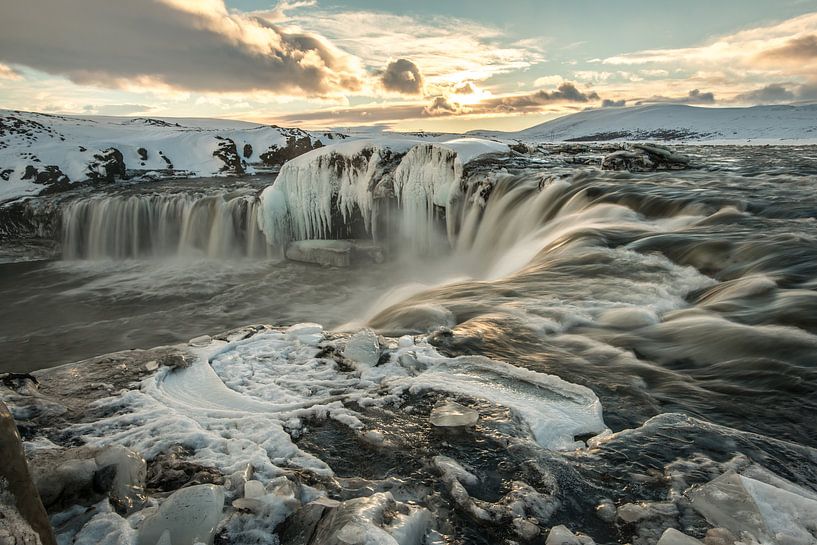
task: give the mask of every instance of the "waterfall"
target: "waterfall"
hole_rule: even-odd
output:
[[[99,196],[67,202],[62,209],[62,243],[64,259],[104,259],[153,258],[177,256],[186,257],[233,258],[244,257],[259,258],[268,256],[271,251],[257,225],[258,199],[253,196],[226,197],[220,194],[216,195],[171,194],[167,195],[125,195]]]

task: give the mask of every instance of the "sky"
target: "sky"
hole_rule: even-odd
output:
[[[310,128],[380,125],[394,130],[461,131],[481,128],[513,131],[580,110],[665,102],[717,107],[817,102],[817,0],[552,1],[516,0],[402,0],[286,0],[278,3],[253,0],[28,0],[0,5],[0,108],[67,114],[166,117],[219,117]]]

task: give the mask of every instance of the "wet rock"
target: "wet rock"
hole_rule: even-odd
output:
[[[669,147],[650,144],[632,144],[626,149],[619,150],[607,155],[602,159],[601,166],[602,170],[626,170],[632,172],[646,172],[658,170],[675,170],[689,168],[689,158],[673,151]]]
[[[139,529],[136,545],[156,545],[160,543],[170,543],[174,545],[192,545],[199,543],[212,544],[216,528],[222,518],[224,503],[224,492],[222,487],[208,484],[179,489],[167,498],[156,511],[146,516]]]
[[[158,455],[147,465],[146,486],[148,490],[162,492],[172,491],[193,484],[223,484],[224,476],[216,469],[191,462],[187,460],[191,452],[177,445]],[[243,480],[238,480],[238,474],[230,477],[235,480],[233,488],[239,485],[243,488],[243,481],[250,476],[245,470]]]
[[[430,421],[433,426],[438,427],[470,427],[475,425],[479,418],[479,412],[458,403],[451,401],[446,401],[432,408],[430,416]]]
[[[182,353],[172,353],[163,356],[157,360],[158,365],[169,367],[173,369],[181,369],[189,367],[192,363],[192,358],[186,354]]]
[[[41,499],[30,475],[22,445],[13,417],[4,403],[0,400],[0,512],[4,515],[0,521],[0,538],[9,543],[31,543],[32,534],[36,534],[43,545],[54,545],[56,540]]]
[[[217,149],[213,152],[213,156],[219,158],[224,164],[220,171],[237,175],[242,175],[245,171],[240,157],[239,156],[235,142],[231,139],[217,136],[216,139],[219,140]]]
[[[341,502],[327,498],[320,498],[303,506],[285,521],[280,529],[281,542],[290,545],[310,545],[319,543],[314,538],[317,528],[321,521],[331,519]]]

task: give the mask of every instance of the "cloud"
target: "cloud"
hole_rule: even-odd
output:
[[[4,64],[0,63],[0,79],[17,80],[22,79],[20,72],[11,67]]]
[[[650,49],[606,58],[602,62],[609,65],[665,65],[674,69],[726,71],[725,67],[742,70],[744,78],[751,78],[763,73],[778,74],[783,70],[790,75],[812,76],[817,68],[817,12],[813,12],[770,25],[755,27],[719,37],[700,46],[671,49]]]
[[[702,92],[698,89],[693,89],[684,97],[677,97],[655,96],[638,101],[637,104],[660,103],[693,104],[713,104],[715,101],[715,97],[713,92]]]
[[[784,86],[779,84],[770,84],[770,85],[741,94],[736,97],[738,100],[755,103],[772,103],[787,102],[795,99],[795,94]]]
[[[627,104],[625,99],[616,100],[608,99],[604,99],[602,102],[602,108],[619,107],[623,107]]]
[[[787,86],[783,84],[775,83],[737,95],[736,100],[742,102],[757,104],[765,104],[784,103],[802,100],[812,100],[817,99],[817,84],[791,85]]]
[[[426,84],[448,86],[467,80],[479,82],[494,76],[528,68],[545,60],[541,46],[541,40],[524,40],[510,41],[501,30],[466,19],[439,16],[427,17],[400,15],[379,11],[347,10],[335,9],[310,10],[308,14],[294,15],[287,24],[317,33],[340,45],[349,53],[363,59],[371,66],[384,66],[393,59],[405,58],[421,67]]]
[[[555,102],[577,102],[584,103],[594,100],[599,100],[599,95],[594,91],[587,93],[580,91],[572,82],[563,82],[556,90],[549,92],[544,90],[540,90],[530,94],[505,97],[496,99],[495,104],[500,104],[510,110],[527,109],[544,105]]]
[[[62,75],[77,83],[107,87],[146,86],[165,86],[176,89],[211,92],[235,92],[262,91],[283,94],[304,94],[308,96],[326,96],[359,89],[363,72],[355,59],[343,53],[326,40],[316,35],[285,30],[265,19],[227,9],[222,0],[130,0],[126,2],[103,0],[28,0],[4,4],[0,27],[0,61],[28,66],[51,74]]]
[[[93,105],[87,105],[83,108],[84,112],[91,114],[102,115],[122,116],[136,114],[147,113],[155,109],[151,106],[139,104],[106,104],[97,106]]]
[[[406,59],[401,58],[388,64],[381,77],[381,83],[386,90],[392,91],[404,94],[414,95],[421,94],[423,90],[423,77],[418,67],[412,62]]]
[[[792,63],[794,62],[813,61],[817,60],[817,35],[811,34],[791,39],[782,46],[763,51],[756,57],[763,61]]]
[[[304,123],[312,126],[385,122],[436,117],[501,115],[539,112],[550,106],[561,104],[584,103],[600,99],[596,92],[582,92],[569,82],[564,82],[556,90],[550,91],[540,90],[532,93],[517,95],[493,96],[475,103],[464,103],[458,102],[459,95],[455,93],[448,96],[440,95],[432,97],[430,103],[423,103],[365,106],[328,110],[321,110],[285,116],[278,120],[287,123]]]

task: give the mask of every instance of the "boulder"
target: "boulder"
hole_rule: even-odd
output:
[[[36,534],[43,545],[56,545],[55,537],[39,494],[30,475],[20,436],[17,430],[14,419],[5,404],[0,400],[0,512],[7,516],[0,523],[0,531],[6,542],[15,542],[28,543],[32,532]]]

